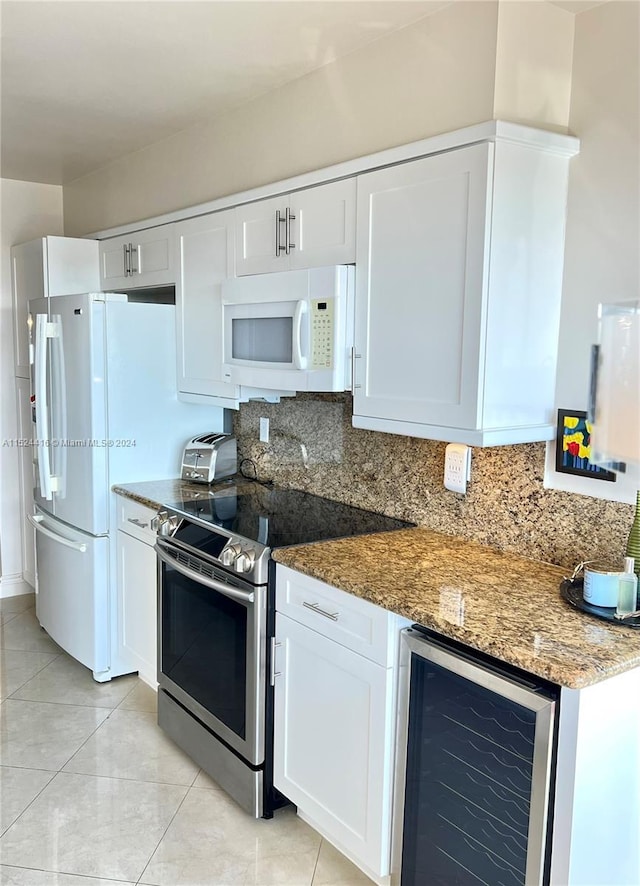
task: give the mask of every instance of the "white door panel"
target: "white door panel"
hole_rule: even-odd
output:
[[[290,207],[295,219],[292,225],[292,241],[294,245],[290,254],[290,265],[292,269],[351,263],[355,262],[356,179],[350,178],[290,194]]]
[[[107,537],[96,538],[77,531],[43,514],[37,514],[36,551],[38,573],[37,616],[41,625],[54,640],[71,655],[94,672],[106,671],[110,665],[107,638],[109,633],[104,629],[108,622],[109,541]]]
[[[483,297],[486,286],[484,256],[486,230],[489,153],[488,145],[478,145],[359,176],[358,183],[358,253],[359,271],[356,283],[356,348],[361,357],[354,400],[354,414],[403,421],[468,428],[477,427],[482,369],[479,358],[483,334]]]
[[[61,329],[51,348],[52,362],[52,468],[58,488],[54,493],[54,512],[57,518],[95,536],[108,532],[108,509],[107,434],[105,379],[104,302],[96,301],[89,294],[60,298],[52,302],[51,321]]]

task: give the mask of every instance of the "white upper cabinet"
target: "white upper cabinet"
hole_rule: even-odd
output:
[[[238,398],[239,388],[222,380],[222,325],[221,284],[228,276],[233,276],[234,216],[233,209],[178,222],[175,227],[177,259],[176,312],[177,316],[177,369],[178,391],[188,399],[201,397]]]
[[[309,188],[277,197],[236,207],[236,272],[238,276],[294,269],[302,269],[327,265],[353,263],[355,259],[355,226],[356,182],[351,178]]]
[[[101,291],[170,285],[175,283],[174,252],[174,224],[168,224],[105,240],[100,242],[100,269]]]
[[[574,141],[562,151],[562,135],[552,147],[495,140],[466,146],[358,176],[354,426],[400,434],[483,446],[551,439],[554,433],[554,390],[561,293],[568,164]]]
[[[234,211],[230,209],[175,223],[175,234],[177,365],[178,396],[180,400],[236,409],[251,397],[259,397],[270,402],[278,402],[280,394],[275,391],[264,391],[233,384],[223,380],[222,367],[223,339],[221,286],[224,280],[233,276],[234,250]]]
[[[29,359],[27,317],[27,302],[32,299],[99,290],[98,241],[88,239],[49,236],[13,246],[11,252],[12,286],[14,326],[15,372],[18,377],[29,377]]]

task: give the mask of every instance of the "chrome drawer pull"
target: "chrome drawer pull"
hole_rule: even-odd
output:
[[[339,612],[331,613],[324,610],[316,603],[310,603],[303,600],[303,606],[311,610],[316,613],[328,618],[333,621],[338,621],[339,616]]]
[[[271,655],[270,678],[270,685],[275,687],[275,681],[277,677],[281,676],[281,671],[276,671],[275,658],[275,649],[283,645],[273,637],[271,640]]]
[[[129,522],[140,528],[146,528],[150,525],[149,524],[145,522],[143,522],[137,518],[128,518],[128,522]]]

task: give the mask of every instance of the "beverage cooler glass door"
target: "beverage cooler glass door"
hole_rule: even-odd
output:
[[[160,559],[159,649],[159,684],[193,715],[251,764],[260,765],[264,758],[264,668],[266,588],[251,586],[232,576],[226,584],[215,575],[197,574],[193,558],[180,554],[180,560],[172,562],[169,543],[159,539],[156,549]]]
[[[403,672],[406,676],[401,703],[397,793],[394,826],[394,882],[407,886],[535,886],[544,882],[555,703],[547,688],[519,683],[517,679],[438,643],[413,628],[403,632]]]

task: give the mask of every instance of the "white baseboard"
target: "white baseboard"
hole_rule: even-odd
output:
[[[27,594],[34,593],[34,588],[25,580],[21,574],[13,574],[9,575],[3,575],[0,579],[0,598],[12,597]]]

